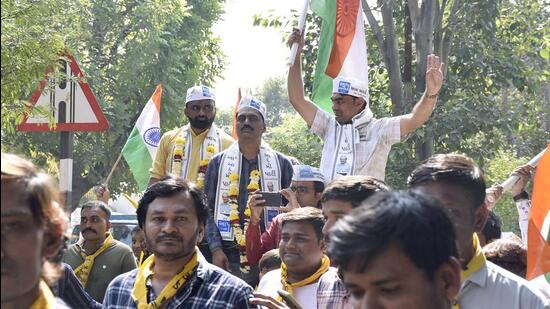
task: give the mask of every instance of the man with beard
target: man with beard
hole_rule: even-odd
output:
[[[216,113],[215,96],[207,86],[195,86],[188,89],[184,109],[184,113],[190,123],[178,129],[166,132],[161,138],[152,169],[149,184],[156,182],[164,176],[172,175],[196,182],[200,189],[204,188],[206,168],[210,159],[217,153],[228,148],[235,141],[213,123]]]
[[[204,193],[194,184],[181,179],[168,178],[154,184],[147,189],[139,203],[137,214],[139,226],[143,229],[147,246],[154,253],[144,261],[140,268],[119,276],[110,284],[103,304],[105,308],[162,308],[167,309],[180,308],[249,308],[248,299],[251,295],[253,289],[243,281],[208,263],[199,251],[197,246],[204,234],[204,226],[210,213],[205,203]]]
[[[124,244],[114,239],[109,232],[111,226],[110,219],[111,212],[104,202],[98,201],[90,201],[82,205],[80,227],[81,228],[82,240],[68,248],[63,257],[63,261],[72,267],[76,275],[86,290],[95,301],[102,302],[107,288],[112,279],[121,274],[136,268],[136,262],[131,248]]]
[[[62,301],[54,297],[48,285],[54,282],[60,274],[59,264],[49,261],[57,256],[62,246],[63,234],[68,223],[68,219],[56,200],[59,194],[50,175],[37,171],[32,163],[15,155],[1,153],[1,299],[1,307],[6,309],[17,308],[68,308]]]
[[[223,268],[228,269],[235,275],[243,279],[253,286],[258,282],[258,269],[257,264],[249,265],[246,254],[246,232],[250,223],[251,210],[246,206],[249,194],[258,191],[269,191],[268,184],[273,184],[273,193],[290,186],[293,170],[292,165],[288,158],[270,148],[262,139],[263,134],[266,130],[266,108],[264,103],[251,97],[245,97],[241,100],[237,113],[237,128],[238,142],[233,145],[213,158],[208,165],[205,190],[208,200],[208,205],[214,217],[213,223],[209,220],[206,225],[206,236],[214,264]],[[279,207],[265,207],[262,212],[258,224],[263,233],[275,216],[279,214]],[[222,206],[224,193],[229,199],[230,214],[227,216]]]

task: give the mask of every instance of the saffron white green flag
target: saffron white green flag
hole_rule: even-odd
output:
[[[332,114],[332,103],[330,99],[332,94],[333,79],[339,76],[361,81],[368,85],[368,72],[367,51],[364,27],[365,27],[361,0],[311,0],[310,9],[322,18],[322,26],[320,36],[318,54],[312,93],[312,99],[318,107]]]
[[[132,172],[140,190],[144,190],[147,186],[150,175],[150,170],[154,161],[161,135],[160,132],[160,111],[162,90],[162,86],[158,85],[140,115],[125,145],[122,150],[123,155],[129,166]]]

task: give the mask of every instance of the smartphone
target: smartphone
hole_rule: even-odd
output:
[[[289,293],[283,290],[277,290],[277,292],[288,306],[293,309],[303,309],[302,307],[293,296]]]
[[[264,206],[274,207],[278,207],[283,206],[283,202],[281,193],[276,192],[260,192],[256,193],[262,195],[262,199],[266,201]]]

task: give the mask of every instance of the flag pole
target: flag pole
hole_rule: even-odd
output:
[[[110,171],[104,183],[104,184],[108,186],[108,184],[110,181],[112,177],[113,173],[120,161],[122,157],[122,152],[121,150],[118,157]]]
[[[503,192],[504,192],[512,188],[512,187],[519,179],[519,177],[514,175],[515,176],[511,176],[502,183],[499,185],[503,188]],[[538,162],[546,151],[546,149],[544,149],[538,154],[530,160],[527,164],[534,168],[537,166]]]
[[[309,5],[309,0],[304,0],[300,17],[299,18],[298,24],[298,28],[301,34],[303,35],[304,31],[305,22]],[[292,46],[289,60],[288,64],[291,68],[294,64],[298,46],[298,42],[294,42]]]

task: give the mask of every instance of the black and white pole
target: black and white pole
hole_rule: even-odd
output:
[[[59,188],[65,199],[65,209],[72,212],[72,186],[73,164],[73,158],[72,160],[74,133],[72,132],[60,132],[60,150],[59,157],[60,161],[59,172]],[[58,105],[58,115],[57,123],[69,123],[74,122],[74,106],[75,82],[71,79],[70,66],[68,62],[62,60],[62,73],[65,73],[66,78],[61,80],[57,86],[55,93],[60,95]]]

